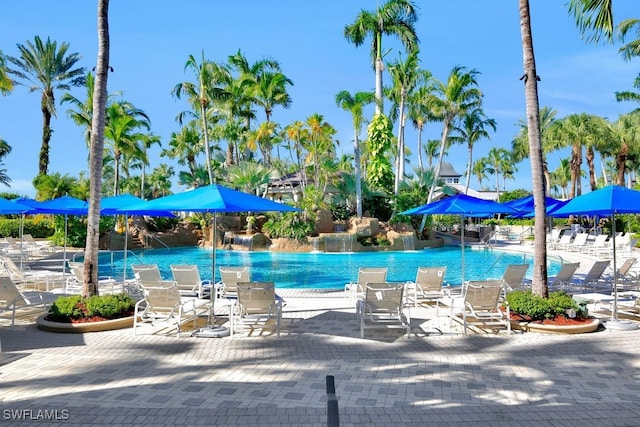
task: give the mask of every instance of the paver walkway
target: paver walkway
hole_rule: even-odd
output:
[[[134,336],[131,329],[80,335],[47,333],[25,323],[12,328],[0,327],[0,425],[48,425],[54,423],[82,426],[147,425],[326,426],[326,375],[334,375],[342,426],[379,426],[402,425],[429,426],[574,426],[640,426],[640,331],[603,331],[581,335],[504,334],[462,337],[456,324],[451,332],[446,317],[436,317],[433,309],[422,307],[412,310],[414,334],[409,340],[397,331],[368,331],[366,339],[360,339],[353,310],[341,293],[284,291],[285,307],[282,336],[240,333],[234,338],[211,339],[147,334]],[[59,421],[38,419],[57,417]],[[446,332],[439,336],[436,327]]]

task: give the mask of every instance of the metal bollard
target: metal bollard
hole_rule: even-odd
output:
[[[327,427],[339,427],[339,413],[338,402],[337,397],[335,391],[335,381],[333,375],[327,375],[326,378],[327,405]]]

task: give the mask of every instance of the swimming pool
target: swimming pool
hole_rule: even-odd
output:
[[[356,280],[359,267],[388,267],[388,282],[414,280],[418,267],[438,266],[443,265],[447,266],[445,280],[453,286],[461,284],[461,251],[459,247],[445,246],[446,247],[412,251],[336,253],[291,253],[277,252],[216,250],[216,278],[219,278],[218,266],[247,266],[250,270],[252,280],[263,281],[273,281],[278,288],[317,289],[343,289],[345,283]],[[196,264],[199,269],[202,279],[211,279],[212,255],[211,249],[189,248],[155,249],[138,252],[127,257],[127,278],[133,278],[131,264],[158,264],[163,278],[172,279],[170,264]],[[465,280],[496,278],[500,278],[509,264],[533,263],[533,255],[483,248],[467,248],[465,250]],[[122,259],[105,261],[102,257],[100,265],[100,274],[118,278],[123,276],[124,263]],[[560,264],[559,260],[550,260],[549,275],[553,275],[559,270]],[[527,278],[531,277],[533,268],[529,267]]]

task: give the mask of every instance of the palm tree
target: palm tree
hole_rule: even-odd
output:
[[[418,49],[410,52],[405,61],[398,60],[388,65],[389,72],[392,78],[393,84],[390,93],[395,105],[393,111],[397,111],[398,123],[397,151],[396,160],[396,172],[394,190],[394,194],[397,196],[399,192],[399,184],[404,179],[405,173],[405,153],[404,132],[406,117],[406,103],[413,93],[420,80],[423,75],[419,68]]]
[[[308,137],[305,148],[309,154],[306,164],[312,164],[314,175],[314,184],[317,188],[321,188],[320,177],[321,157],[333,156],[335,153],[335,148],[333,144],[333,136],[336,132],[335,128],[325,121],[322,115],[315,113],[308,117],[305,123],[308,133]]]
[[[389,0],[384,4],[373,11],[361,10],[353,23],[344,27],[344,35],[346,39],[357,47],[363,44],[367,36],[372,36],[371,56],[375,71],[375,90],[376,104],[375,115],[383,112],[383,83],[382,79],[383,65],[382,35],[394,35],[398,37],[408,52],[416,49],[419,42],[414,25],[418,18],[417,8],[412,0]]]
[[[370,92],[357,92],[353,95],[344,89],[336,95],[336,103],[342,109],[351,113],[352,117],[354,132],[354,160],[356,204],[356,214],[358,218],[362,218],[363,213],[362,204],[362,182],[361,159],[359,141],[359,136],[365,119],[363,113],[364,106],[372,103],[375,98],[374,94]]]
[[[539,116],[541,142],[543,161],[543,168],[545,180],[545,189],[548,194],[550,191],[550,179],[548,167],[545,154],[561,148],[559,143],[548,136],[549,130],[554,124],[556,120],[555,117],[558,111],[546,106],[540,109]],[[518,163],[529,157],[528,123],[526,119],[518,121],[520,129],[518,135],[511,141],[512,154],[514,162]]]
[[[188,59],[185,65],[185,70],[191,69],[196,77],[197,83],[187,82],[178,83],[174,88],[172,92],[175,97],[179,99],[184,94],[189,100],[194,108],[196,117],[200,118],[201,124],[201,128],[204,139],[206,163],[210,184],[214,183],[210,147],[208,113],[214,98],[220,97],[220,90],[214,88],[215,84],[229,78],[229,71],[222,66],[210,61],[204,59],[204,52],[202,52],[202,59],[199,64],[193,55],[189,55]]]
[[[550,130],[550,138],[560,141],[558,145],[571,147],[571,167],[572,175],[569,196],[571,198],[581,194],[581,170],[583,155],[583,146],[591,134],[589,127],[590,116],[585,113],[580,114],[572,114],[556,122]]]
[[[432,140],[428,140],[424,148],[425,153],[427,156],[427,168],[432,168],[433,164],[433,160],[439,156],[440,150],[440,141],[435,139],[430,139]]]
[[[640,92],[626,91],[615,92],[617,102],[630,101],[640,103]],[[640,74],[634,79],[634,88],[640,90]]]
[[[429,106],[434,113],[443,123],[439,156],[435,171],[436,177],[440,177],[440,169],[447,146],[450,131],[464,115],[476,108],[480,108],[482,103],[482,93],[478,87],[476,79],[477,71],[473,70],[467,71],[465,67],[455,66],[450,73],[446,84],[435,80],[433,93],[427,101]],[[435,184],[430,189],[427,203],[432,202],[435,189]]]
[[[0,49],[0,94],[5,95],[9,94],[13,89],[14,85],[13,80],[9,76],[9,70],[7,69],[5,57]]]
[[[239,188],[243,191],[257,195],[260,195],[260,190],[268,184],[270,180],[270,170],[258,163],[249,161],[245,161],[241,163],[228,168],[227,175],[227,182],[229,182],[235,187]]]
[[[473,174],[478,180],[480,188],[482,188],[482,183],[484,179],[488,179],[485,158],[481,158],[473,163],[472,172]]]
[[[137,131],[142,128],[150,130],[150,122],[148,116],[141,110],[134,107],[129,103],[125,101],[121,101],[107,106],[105,113],[106,115],[104,136],[107,141],[106,143],[112,154],[114,163],[114,178],[113,195],[119,195],[119,182],[121,163],[122,157],[127,155],[139,158],[143,157],[143,149],[141,145],[144,135]]]
[[[423,81],[413,93],[409,95],[408,106],[408,116],[414,127],[418,132],[417,139],[418,169],[422,170],[424,169],[423,160],[422,132],[426,123],[434,120],[431,112],[423,100],[427,99],[431,89],[431,83],[433,79],[431,73],[426,70],[422,70],[422,77]],[[430,158],[428,167],[431,167],[431,158]]]
[[[525,100],[529,149],[529,156],[531,165],[532,187],[535,209],[534,232],[536,238],[534,242],[534,261],[532,281],[532,292],[536,295],[543,297],[548,297],[548,292],[546,240],[546,211],[542,145],[541,140],[538,91],[537,84],[539,77],[536,71],[531,24],[531,18],[529,4],[529,0],[519,0],[519,12],[521,35],[523,51],[523,63],[524,73],[521,79],[524,83]]]
[[[98,49],[95,84],[94,86],[90,145],[90,159],[89,163],[90,183],[89,205],[87,223],[87,233],[85,249],[83,296],[98,295],[98,269],[99,261],[98,257],[100,225],[100,206],[102,195],[102,175],[105,120],[105,112],[107,100],[107,81],[109,69],[110,45],[108,26],[108,10],[109,0],[99,0],[97,9]]]
[[[465,194],[467,194],[469,188],[473,162],[473,149],[475,143],[484,138],[491,139],[486,127],[496,130],[496,123],[494,119],[487,118],[483,110],[478,108],[471,111],[463,117],[461,125],[457,130],[460,135],[461,139],[467,142],[468,154],[468,158],[466,174]]]
[[[156,198],[171,194],[170,190],[172,185],[171,179],[174,175],[174,168],[166,164],[160,164],[158,167],[154,168],[149,177],[148,182],[152,198]],[[145,194],[142,198],[147,198]]]
[[[0,138],[0,166],[4,165],[4,157],[10,153],[12,148],[6,141]],[[7,186],[11,183],[11,179],[7,173],[7,169],[3,168],[0,168],[0,184]]]
[[[191,121],[181,128],[179,133],[173,132],[168,144],[170,148],[162,149],[161,156],[176,159],[178,164],[183,166],[187,166],[190,172],[193,173],[197,166],[197,156],[204,151],[203,142],[195,121]]]
[[[302,172],[303,170],[303,162],[302,164],[303,157],[302,153],[304,144],[305,144],[308,137],[308,131],[304,122],[298,120],[288,125],[284,129],[284,134],[285,138],[293,142],[294,146],[295,157],[294,161],[297,166],[297,171]],[[301,173],[302,180],[301,183],[303,191],[306,184],[306,174]]]
[[[551,174],[552,186],[556,185],[561,188],[561,195],[563,199],[566,199],[568,195],[568,187],[571,180],[571,174],[570,159],[562,158],[559,165]]]
[[[486,158],[486,169],[490,174],[495,175],[496,183],[497,200],[500,201],[500,188],[499,183],[500,173],[504,173],[505,170],[509,169],[510,165],[512,162],[509,151],[503,148],[499,148],[494,146],[489,151]]]
[[[208,171],[206,167],[199,164],[196,169],[192,172],[188,171],[180,171],[178,174],[178,183],[185,186],[189,188],[198,188],[208,184]]]
[[[95,87],[95,76],[91,73],[87,73],[85,77],[86,99],[83,101],[68,92],[64,93],[60,100],[60,104],[69,103],[72,107],[66,111],[67,115],[71,118],[76,125],[85,128],[84,133],[87,144],[89,146],[91,138],[91,128],[93,112],[93,98]],[[118,91],[107,94],[107,104],[111,102],[115,97],[122,94]]]
[[[50,140],[52,132],[51,125],[51,118],[56,116],[55,97],[55,90],[64,90],[83,85],[85,81],[85,68],[74,68],[81,57],[76,53],[68,53],[69,43],[63,43],[58,47],[57,42],[53,42],[48,38],[44,42],[39,36],[35,36],[34,41],[28,41],[24,44],[17,45],[21,57],[6,57],[9,61],[17,67],[8,71],[22,81],[18,84],[29,85],[30,91],[36,91],[41,93],[41,109],[43,116],[43,128],[42,143],[39,156],[39,174],[47,174],[49,163]]]
[[[253,151],[259,149],[265,165],[270,165],[271,161],[271,150],[278,138],[278,123],[265,121],[261,123],[257,129],[248,133],[246,144],[247,148]]]
[[[293,82],[281,72],[265,72],[260,75],[260,79],[254,84],[252,93],[254,98],[254,102],[264,109],[267,123],[270,121],[274,106],[280,105],[287,110],[292,102],[290,95],[286,92],[286,85],[293,85]]]
[[[640,112],[635,112],[629,114],[621,115],[618,120],[614,123],[613,128],[616,144],[610,148],[616,151],[612,153],[615,157],[617,169],[616,185],[625,185],[625,176],[627,169],[627,162],[632,159],[636,159],[640,158],[640,126]]]

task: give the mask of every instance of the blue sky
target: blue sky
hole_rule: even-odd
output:
[[[110,1],[111,64],[115,71],[109,75],[109,92],[121,91],[126,99],[151,116],[152,130],[167,144],[171,132],[179,130],[175,117],[189,106],[171,97],[171,89],[178,83],[193,79],[183,68],[189,54],[200,57],[202,50],[208,59],[222,61],[240,49],[251,62],[268,56],[279,61],[284,72],[295,84],[289,89],[293,102],[289,109],[276,108],[271,119],[284,125],[320,112],[337,130],[341,149],[351,154],[353,134],[350,114],[336,107],[335,94],[341,90],[358,91],[374,89],[374,76],[369,57],[370,39],[358,49],[343,38],[343,27],[353,21],[361,9],[375,10],[376,0],[292,0],[235,2],[202,0],[168,1],[164,0]],[[474,151],[474,159],[484,156],[491,146],[509,148],[524,113],[522,55],[517,2],[501,0],[419,0],[420,17],[416,27],[421,43],[421,65],[443,81],[457,64],[480,71],[478,82],[485,95],[484,106],[486,114],[497,121],[498,129],[490,139],[478,142]],[[531,1],[532,26],[538,73],[542,79],[539,85],[540,104],[558,110],[558,117],[585,112],[613,119],[637,107],[633,104],[615,102],[614,91],[633,89],[633,81],[640,70],[638,59],[624,63],[615,46],[587,45],[581,40],[573,19],[568,16],[565,0]],[[97,52],[96,1],[73,1],[29,0],[5,3],[0,18],[0,47],[5,55],[17,56],[16,44],[32,40],[35,35],[70,44],[70,51],[82,54],[81,67],[94,68]],[[33,197],[32,179],[36,175],[41,136],[40,96],[19,86],[10,96],[0,97],[0,136],[14,148],[4,163],[13,182],[10,190]],[[49,171],[77,176],[86,166],[87,153],[81,130],[66,116],[67,105],[58,106],[58,114],[53,123]],[[507,189],[530,188],[530,168],[527,160],[519,165],[515,181],[507,181]],[[616,0],[615,19],[637,18],[637,0]],[[466,146],[451,147],[447,158],[460,173],[464,171],[467,157]],[[388,63],[399,58],[398,42],[387,38],[382,45],[393,50],[384,58]],[[422,139],[440,139],[441,124],[429,125]],[[417,133],[409,126],[406,134],[407,146],[416,152]],[[152,166],[171,161],[159,157],[159,147],[150,152]],[[550,169],[554,169],[567,152],[550,154]],[[84,97],[84,89],[73,89],[74,96]],[[471,187],[478,188],[478,181],[472,178]],[[391,81],[385,73],[385,85]]]

